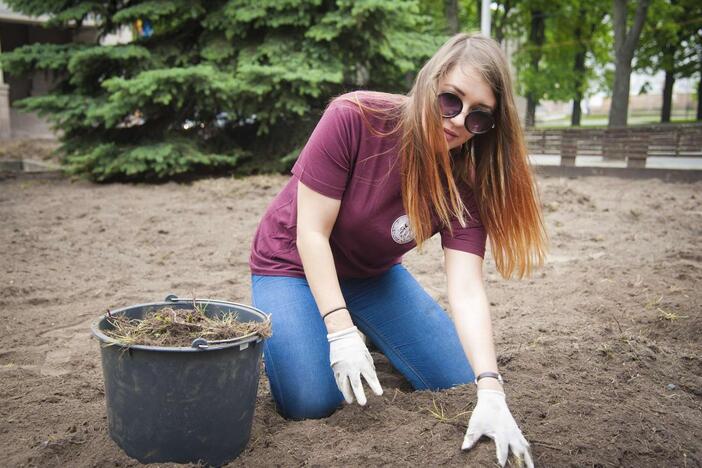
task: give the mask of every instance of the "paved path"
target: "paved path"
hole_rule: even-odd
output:
[[[648,157],[646,161],[646,168],[675,169],[691,169],[702,170],[702,158],[672,157]],[[601,156],[578,156],[576,159],[576,166],[589,167],[626,167],[626,161],[621,160],[609,161],[605,161]],[[541,155],[535,154],[530,156],[531,163],[538,166],[560,166],[560,155]]]

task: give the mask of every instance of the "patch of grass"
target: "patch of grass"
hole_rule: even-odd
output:
[[[674,312],[667,311],[659,307],[658,306],[657,310],[659,314],[659,318],[663,320],[671,321],[676,321],[676,320],[688,318],[688,316],[681,316]]]
[[[544,344],[546,340],[543,335],[539,335],[534,338],[534,339],[527,343],[528,348],[535,348]]]
[[[660,124],[660,112],[634,111],[628,115],[627,124],[630,126],[643,125]],[[571,127],[570,123],[571,119],[570,115],[565,115],[561,118],[544,121],[537,117],[536,127],[538,130],[547,129],[560,129],[566,127]],[[592,114],[588,115],[583,115],[581,119],[581,127],[596,128],[606,128],[608,124],[608,114]],[[695,122],[694,115],[683,110],[677,110],[671,117],[671,123],[691,123]]]
[[[442,402],[437,403],[436,399],[432,396],[432,407],[428,409],[429,413],[436,418],[439,422],[446,423],[451,423],[455,421],[460,417],[470,414],[470,411],[464,410],[460,411],[454,415],[450,417]]]
[[[653,307],[657,307],[662,301],[663,300],[663,296],[658,296],[660,297],[650,299],[645,305],[646,310],[647,309],[652,309]]]

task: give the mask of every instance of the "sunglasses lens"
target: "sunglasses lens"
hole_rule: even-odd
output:
[[[456,95],[449,93],[443,93],[438,96],[438,100],[441,113],[443,117],[453,117],[457,115],[461,112],[462,108],[462,101]]]
[[[492,116],[490,113],[483,111],[477,110],[469,113],[467,117],[466,116],[465,126],[468,131],[473,134],[480,134],[485,133],[491,129],[494,125],[494,121]]]

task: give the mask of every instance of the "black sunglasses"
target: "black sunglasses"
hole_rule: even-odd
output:
[[[486,110],[480,109],[476,109],[469,112],[465,118],[464,123],[466,130],[475,135],[483,134],[495,127],[495,123],[492,113]],[[463,102],[457,95],[449,92],[445,92],[438,95],[438,101],[442,117],[447,118],[452,118],[461,113],[463,109]]]

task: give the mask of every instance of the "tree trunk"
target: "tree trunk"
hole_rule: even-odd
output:
[[[530,92],[527,96],[527,106],[526,111],[525,126],[530,128],[535,126],[535,115],[536,109],[538,102]]]
[[[701,78],[698,82],[697,95],[697,107],[696,120],[700,121],[701,119],[702,121],[702,80]]]
[[[631,64],[651,0],[638,0],[637,8],[632,26],[627,32],[627,0],[613,0],[613,16],[615,43],[615,75],[611,106],[609,114],[609,127],[623,126],[627,125],[627,118],[630,84]]]
[[[505,29],[508,16],[512,6],[511,4],[511,0],[505,0],[502,5],[503,11],[501,15],[499,13],[499,9],[492,17],[492,21],[494,28],[494,38],[500,45],[504,39],[505,35]],[[478,0],[478,17],[480,21],[480,10],[482,1]]]
[[[582,97],[580,92],[576,92],[576,95],[573,100],[571,119],[571,126],[580,126],[581,122],[581,116],[582,112],[581,109],[581,105]]]
[[[675,79],[674,73],[669,70],[665,70],[665,79],[663,91],[663,99],[661,115],[661,122],[666,123],[671,121],[672,99],[673,90]]]
[[[630,87],[631,62],[621,61],[616,61],[615,64],[616,69],[615,74],[613,90],[609,115],[608,127],[627,126],[627,118]]]
[[[477,29],[479,29],[481,25],[482,21],[482,17],[481,13],[482,9],[482,0],[475,0],[476,10]]]
[[[455,34],[459,32],[458,7],[458,0],[444,0],[444,10],[449,34]]]
[[[543,11],[535,9],[531,11],[531,23],[528,47],[530,48],[530,67],[534,73],[538,73],[539,65],[542,55],[542,48],[545,38],[545,24]],[[540,98],[533,90],[529,90],[526,94],[527,102],[527,106],[525,120],[525,127],[533,127],[535,124],[535,112]]]
[[[583,83],[586,70],[585,69],[586,48],[583,42],[582,26],[579,22],[574,32],[574,35],[578,48],[574,58],[574,63],[573,68],[574,72],[574,84],[575,90],[571,118],[571,126],[579,126],[581,122],[581,106]],[[585,18],[586,12],[581,8],[579,12],[581,18]]]

